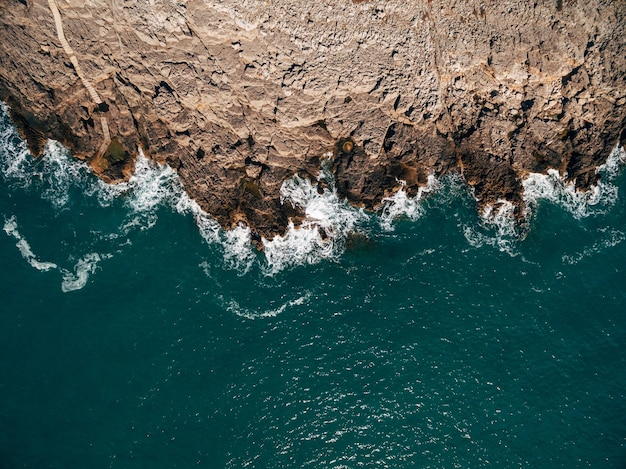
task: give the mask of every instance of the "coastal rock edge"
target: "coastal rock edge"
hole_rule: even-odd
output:
[[[410,196],[427,183],[428,176],[459,172],[472,188],[480,206],[512,202],[521,221],[524,211],[522,179],[528,174],[556,169],[583,190],[598,182],[596,170],[626,135],[626,2],[593,0],[505,1],[487,6],[477,0],[450,2],[427,0],[288,2],[282,0],[164,1],[1,0],[0,19],[0,99],[8,103],[13,120],[34,154],[40,154],[48,137],[62,142],[76,157],[86,160],[100,177],[112,183],[129,178],[139,147],[148,157],[173,167],[190,197],[227,229],[241,222],[251,227],[253,239],[270,239],[303,216],[297,209],[280,201],[282,182],[296,174],[315,180],[324,159],[331,159],[337,193],[354,205],[374,209],[402,185]]]

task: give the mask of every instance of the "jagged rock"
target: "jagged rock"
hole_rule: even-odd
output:
[[[280,204],[280,185],[293,174],[316,177],[324,154],[332,153],[338,193],[352,203],[374,209],[404,181],[410,194],[426,183],[428,175],[460,171],[482,205],[509,199],[523,213],[521,177],[554,167],[583,189],[596,181],[595,167],[604,162],[626,125],[626,3],[621,1],[543,1],[511,0],[500,2],[420,0],[289,2],[283,0],[165,1],[0,0],[0,98],[9,104],[14,121],[36,155],[47,137],[62,141],[76,157],[89,161],[97,174],[112,182],[129,176],[139,146],[150,158],[173,165],[188,193],[226,228],[242,221],[252,227],[254,239],[284,232],[290,218],[297,221],[300,214],[288,204]],[[64,35],[59,33],[53,10],[57,9]]]

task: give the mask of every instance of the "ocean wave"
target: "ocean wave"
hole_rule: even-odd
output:
[[[318,263],[324,259],[334,259],[343,251],[347,237],[370,219],[362,209],[354,208],[338,197],[333,183],[332,175],[323,171],[319,179],[325,179],[328,188],[318,192],[318,185],[297,175],[283,183],[281,190],[281,203],[289,203],[304,211],[305,219],[297,229],[293,223],[289,224],[287,231],[284,236],[276,236],[270,241],[263,239],[264,251],[267,263],[265,274],[272,275],[292,266]]]
[[[44,152],[37,165],[37,171],[31,174],[37,177],[46,184],[42,194],[43,198],[51,202],[54,207],[58,209],[64,207],[68,204],[70,197],[70,188],[75,187],[82,190],[92,185],[92,181],[89,180],[91,176],[91,171],[85,162],[72,158],[67,149],[57,142],[50,139],[46,144]]]
[[[596,170],[602,177],[610,181],[614,180],[619,174],[626,163],[626,149],[618,144],[612,151],[604,164],[599,166]]]
[[[487,245],[497,248],[499,250],[512,256],[519,255],[518,246],[521,239],[519,226],[514,214],[515,207],[511,202],[504,200],[498,200],[496,205],[489,204],[484,207],[480,216],[478,224],[474,226],[465,225],[463,228],[463,234],[470,245],[474,247],[481,247]]]
[[[584,191],[578,190],[573,182],[567,182],[566,177],[561,175],[557,170],[551,169],[545,174],[531,173],[522,182],[524,192],[523,197],[527,206],[526,218],[529,218],[542,200],[550,202],[563,208],[577,219],[585,218],[590,216],[603,214],[613,206],[618,196],[618,188],[613,182],[626,161],[626,153],[623,147],[616,146],[613,150],[605,163],[595,170],[602,178],[597,184]]]
[[[223,230],[218,223],[193,200],[187,195],[177,174],[170,166],[147,159],[140,148],[133,175],[124,186],[127,206],[130,210],[130,215],[122,227],[122,232],[127,233],[134,228],[144,230],[152,228],[157,221],[157,211],[163,207],[168,207],[173,211],[182,215],[192,215],[201,235],[207,244],[219,244],[223,251],[223,258],[226,266],[237,271],[242,275],[248,272],[256,260],[256,256],[251,242],[250,229],[243,225],[239,225],[230,230]]]
[[[127,236],[135,230],[149,230],[157,223],[160,210],[165,207],[184,216],[192,216],[206,244],[219,246],[222,251],[225,266],[243,275],[256,266],[267,276],[300,265],[315,264],[325,259],[339,259],[352,232],[370,232],[370,222],[374,219],[382,231],[393,231],[395,219],[418,220],[425,211],[424,196],[429,193],[438,192],[434,205],[445,205],[446,201],[466,198],[467,188],[458,177],[449,176],[440,180],[430,175],[427,185],[420,188],[415,197],[409,197],[400,181],[401,187],[393,195],[381,201],[381,209],[377,215],[369,215],[338,198],[329,164],[331,154],[327,155],[317,182],[296,176],[284,182],[281,188],[281,203],[291,204],[304,212],[305,218],[298,228],[291,222],[283,236],[275,236],[271,241],[263,238],[264,254],[257,253],[251,242],[250,229],[242,224],[224,231],[218,223],[187,195],[177,174],[171,167],[148,160],[139,149],[133,175],[128,182],[110,185],[97,178],[86,163],[73,158],[60,143],[49,141],[41,158],[34,159],[10,122],[6,105],[0,102],[0,173],[10,186],[31,187],[36,190],[57,209],[67,208],[74,193],[80,191],[88,197],[95,198],[101,207],[109,207],[114,200],[126,207],[126,216],[115,233],[101,234],[101,239],[112,240]],[[604,165],[597,169],[603,179],[588,192],[578,191],[553,169],[546,175],[532,174],[523,181],[524,197],[530,213],[543,199],[562,206],[577,218],[605,212],[617,197],[617,187],[612,182],[626,160],[624,148],[616,148]],[[473,246],[490,245],[516,256],[520,238],[510,202],[499,201],[495,206],[485,208],[477,225],[460,224],[466,239]],[[56,268],[56,264],[38,261],[25,241],[20,249],[26,259],[43,270]],[[66,275],[66,286],[84,284],[75,269]],[[92,272],[96,264],[91,257],[83,257],[82,272]]]
[[[251,241],[251,233],[249,228],[243,225],[239,225],[230,230],[223,231],[223,236],[221,242],[224,252],[224,260],[227,266],[238,271],[241,275],[245,274],[250,270],[257,260],[257,256],[255,255]]]
[[[423,207],[422,200],[425,195],[436,191],[442,189],[442,183],[433,175],[429,175],[426,186],[419,187],[418,192],[414,197],[409,197],[404,189],[406,182],[399,180],[398,182],[402,187],[393,194],[393,196],[382,199],[382,208],[379,217],[381,227],[387,231],[392,231],[394,228],[393,222],[400,218],[406,218],[412,221],[416,221],[423,213]]]
[[[128,181],[116,184],[116,196],[121,196],[129,212],[120,228],[121,235],[125,236],[135,229],[142,230],[149,230],[155,225],[158,219],[157,212],[161,206],[175,204],[181,190],[177,174],[167,165],[162,165],[147,159],[140,149],[136,159],[133,174]]]
[[[8,109],[6,104],[0,101],[0,172],[5,180],[11,180],[15,184],[21,186],[28,185],[30,181],[26,175],[29,175],[33,163],[32,158],[25,142],[19,136],[15,127],[10,124]]]
[[[9,187],[30,188],[40,191],[42,198],[49,201],[55,209],[59,210],[67,207],[72,189],[90,196],[95,196],[101,206],[107,206],[125,189],[121,186],[108,184],[95,177],[87,164],[83,161],[73,158],[64,146],[53,140],[48,140],[40,157],[34,159],[26,144],[20,137],[16,129],[10,122],[6,104],[0,102],[0,173]]]
[[[530,219],[542,201],[546,201],[561,207],[577,219],[603,214],[614,205],[618,195],[618,188],[614,182],[626,160],[626,153],[622,147],[616,146],[605,163],[597,168],[596,172],[602,176],[598,184],[585,191],[578,190],[573,182],[567,182],[565,177],[561,176],[557,170],[551,169],[546,174],[532,173],[521,182],[524,190],[523,197],[526,204],[525,218]],[[515,206],[506,200],[499,200],[495,205],[487,205],[482,211],[478,225],[463,225],[463,232],[466,239],[472,247],[492,246],[512,256],[519,255],[519,245],[525,232],[520,226],[514,214]]]
[[[136,160],[133,174],[127,183],[123,183],[127,197],[127,203],[133,212],[138,213],[145,213],[153,211],[166,202],[171,206],[176,204],[182,193],[182,187],[179,181],[178,176],[170,166],[152,161],[145,157],[142,151],[139,149],[139,155]]]

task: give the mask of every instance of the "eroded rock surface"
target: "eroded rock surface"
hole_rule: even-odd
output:
[[[250,226],[256,238],[281,233],[298,211],[280,202],[280,184],[295,173],[315,178],[323,155],[331,151],[338,193],[352,203],[374,209],[404,181],[410,194],[426,183],[428,175],[460,171],[482,205],[509,199],[522,213],[521,180],[525,174],[556,168],[583,189],[596,181],[595,168],[605,160],[626,125],[626,2],[597,0],[504,1],[500,2],[419,0],[291,2],[280,0],[167,1],[161,0],[0,0],[0,98],[9,104],[13,118],[36,154],[47,137],[62,141],[77,157],[87,160],[98,174],[112,182],[129,176],[139,146],[150,157],[175,167],[187,192],[226,228],[242,221]],[[67,44],[62,44],[52,11],[57,6]],[[97,103],[87,81],[102,101]]]

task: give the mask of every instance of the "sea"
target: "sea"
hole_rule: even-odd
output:
[[[401,188],[373,214],[350,206],[336,196],[330,171],[322,169],[325,190],[319,195],[316,182],[295,177],[282,184],[282,201],[305,210],[307,221],[256,250],[244,225],[225,231],[185,193],[174,171],[139,156],[133,177],[126,184],[106,185],[56,141],[49,141],[42,157],[34,159],[10,122],[5,104],[0,109],[0,468],[567,468],[626,468],[626,186],[624,149],[616,148],[601,171],[602,181],[590,191],[580,193],[553,171],[547,175],[530,174],[524,182],[528,226],[517,226],[506,203],[480,211],[470,189],[455,175],[434,179],[412,199]]]

